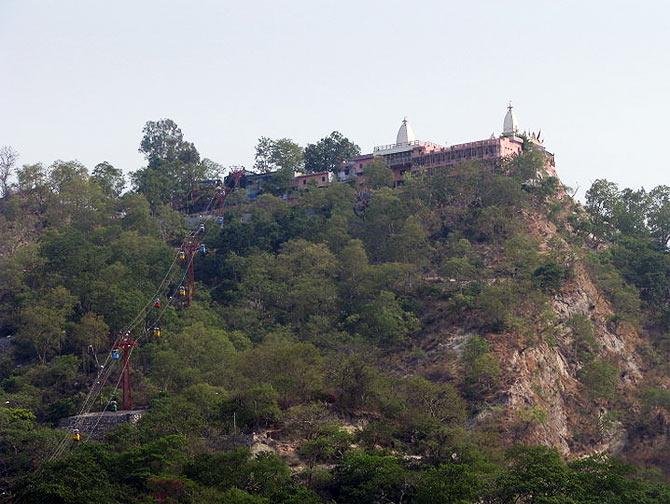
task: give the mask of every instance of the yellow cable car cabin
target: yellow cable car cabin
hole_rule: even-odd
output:
[[[152,328],[152,335],[157,338],[161,337],[161,331],[160,327],[156,326]]]
[[[178,296],[184,298],[187,296],[187,291],[186,287],[182,286],[181,285],[178,289]]]
[[[178,259],[181,261],[185,261],[186,259],[186,253],[184,250],[180,250],[178,253]]]
[[[72,440],[76,442],[79,442],[81,439],[81,435],[79,429],[75,429],[72,431],[71,438]]]

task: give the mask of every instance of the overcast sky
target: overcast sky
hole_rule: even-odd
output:
[[[507,101],[512,99],[522,129],[542,129],[548,149],[555,152],[558,172],[565,183],[585,190],[593,180],[604,177],[630,187],[669,184],[667,147],[670,142],[670,2],[663,0],[406,1],[224,0],[0,0],[0,145],[10,145],[20,152],[22,163],[77,159],[91,168],[103,159],[130,173],[144,164],[137,150],[144,122],[167,117],[175,120],[202,155],[225,165],[253,165],[254,144],[259,136],[289,137],[304,145],[338,129],[368,152],[376,144],[392,143],[403,116],[408,117],[419,139],[450,144],[481,139],[500,133]]]

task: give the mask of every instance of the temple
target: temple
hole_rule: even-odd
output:
[[[553,155],[545,150],[539,134],[519,133],[517,118],[510,102],[503,123],[503,132],[498,136],[493,135],[487,139],[448,146],[442,146],[431,142],[417,140],[414,132],[406,117],[402,122],[397,134],[395,143],[374,147],[373,152],[355,157],[344,164],[337,174],[337,179],[342,182],[355,181],[363,182],[364,168],[376,158],[383,158],[387,165],[394,172],[394,182],[396,186],[402,185],[406,174],[424,171],[431,175],[435,170],[447,169],[465,161],[477,161],[491,167],[496,167],[505,159],[518,155],[523,151],[524,142],[529,142],[547,154],[546,171],[551,175],[555,175]]]

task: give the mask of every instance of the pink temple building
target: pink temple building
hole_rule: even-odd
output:
[[[338,180],[342,182],[356,180],[362,183],[364,167],[378,157],[382,157],[394,174],[395,185],[402,185],[406,173],[425,171],[431,174],[436,170],[446,169],[465,161],[478,161],[492,167],[498,166],[503,159],[518,155],[523,151],[524,139],[519,135],[517,119],[510,103],[503,122],[503,133],[499,136],[492,136],[488,139],[453,145],[447,147],[417,139],[407,119],[403,119],[394,144],[375,147],[372,153],[355,157],[345,163],[337,174]],[[555,175],[553,155],[545,150],[538,135],[524,135],[527,140],[546,153],[547,157],[545,168],[550,175]]]

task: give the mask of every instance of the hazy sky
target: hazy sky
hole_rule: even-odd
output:
[[[403,116],[407,115],[419,139],[451,144],[486,138],[501,131],[507,101],[512,99],[522,128],[543,131],[546,146],[556,154],[558,173],[566,184],[586,189],[594,179],[604,177],[628,186],[669,184],[668,165],[670,97],[670,2],[663,0],[405,1],[225,0],[0,0],[0,145],[11,145],[20,152],[22,163],[77,159],[91,168],[104,159],[130,173],[144,163],[137,150],[144,122],[166,117],[173,118],[202,154],[224,165],[253,165],[254,144],[259,136],[290,137],[304,145],[338,129],[368,152],[376,144],[392,143]]]

